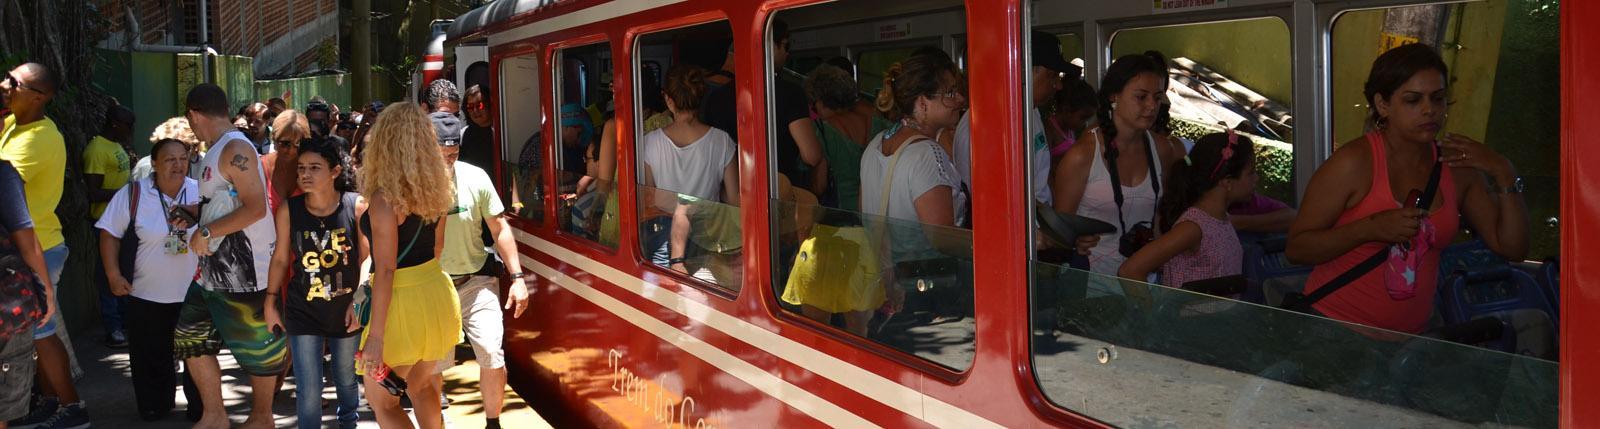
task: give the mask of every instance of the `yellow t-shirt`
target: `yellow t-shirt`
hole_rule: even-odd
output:
[[[95,136],[84,151],[84,174],[95,174],[103,176],[102,189],[107,190],[117,190],[126,185],[131,169],[129,156],[121,146],[101,136]],[[91,217],[96,219],[100,218],[106,207],[106,202],[91,203],[90,211]]]
[[[25,125],[15,126],[13,115],[6,117],[0,131],[0,159],[8,161],[17,169],[24,183],[28,208],[33,219],[35,231],[43,249],[49,249],[64,242],[61,224],[55,212],[62,195],[67,155],[63,137],[52,120],[45,118]]]

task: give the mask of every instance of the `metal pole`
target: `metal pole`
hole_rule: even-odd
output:
[[[207,0],[199,0],[199,31],[201,44],[202,48],[209,47],[211,44],[209,39],[208,26],[209,16]],[[211,58],[209,54],[206,50],[202,49],[201,55],[201,60],[203,79],[203,83],[215,83],[212,68]]]
[[[371,99],[370,79],[371,61],[371,51],[370,46],[372,38],[370,26],[371,12],[371,0],[353,0],[352,5],[352,39],[351,54],[353,62],[348,69],[352,80],[352,109],[365,103]]]

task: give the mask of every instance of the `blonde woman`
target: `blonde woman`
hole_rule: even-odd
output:
[[[439,150],[433,126],[420,107],[410,102],[385,108],[372,132],[373,145],[367,146],[359,185],[369,204],[359,222],[361,230],[370,240],[373,270],[368,326],[363,335],[358,364],[364,374],[368,400],[382,428],[412,427],[400,405],[396,387],[405,383],[405,393],[412,398],[439,398],[441,389],[434,376],[437,360],[458,343],[461,327],[458,297],[437,259],[445,232],[439,223],[455,201],[451,187],[439,185],[451,182]],[[441,428],[442,416],[439,401],[416,400],[414,412],[422,428]]]
[[[287,198],[304,193],[297,184],[296,163],[298,159],[298,148],[301,141],[311,137],[310,127],[304,114],[295,110],[285,110],[272,120],[271,144],[274,148],[273,152],[263,155],[261,160],[264,171],[269,181],[269,192],[273,209],[282,204]]]
[[[152,132],[150,139],[153,148],[160,141],[164,139],[174,139],[183,143],[189,150],[188,158],[189,162],[188,177],[198,180],[202,171],[200,160],[204,156],[206,143],[201,141],[194,133],[185,117],[178,116],[169,119],[158,125]],[[147,156],[140,159],[132,169],[130,175],[130,182],[149,178],[152,174],[152,157]]]

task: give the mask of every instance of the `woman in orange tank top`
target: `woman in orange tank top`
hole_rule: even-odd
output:
[[[1314,311],[1338,320],[1409,333],[1423,333],[1432,314],[1440,252],[1450,243],[1463,219],[1493,252],[1509,260],[1523,260],[1528,249],[1528,214],[1521,192],[1521,180],[1510,161],[1479,141],[1447,132],[1441,138],[1448,102],[1448,69],[1433,47],[1414,43],[1387,51],[1375,60],[1363,91],[1369,106],[1368,134],[1341,147],[1317,170],[1307,188],[1299,214],[1290,232],[1286,255],[1294,263],[1316,265],[1304,291],[1309,294],[1392,244],[1407,246],[1410,252],[1393,252],[1385,262],[1313,305]],[[1437,192],[1426,209],[1412,207],[1411,192],[1425,190],[1436,159],[1443,163]]]

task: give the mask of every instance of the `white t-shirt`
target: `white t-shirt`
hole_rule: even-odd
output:
[[[689,145],[680,147],[672,142],[663,129],[652,131],[644,137],[641,155],[642,162],[648,164],[656,188],[679,193],[710,201],[720,201],[724,169],[733,161],[737,150],[735,144],[728,134],[716,128],[711,128],[704,136]]]
[[[165,254],[165,243],[169,230],[165,207],[195,203],[198,199],[198,181],[184,177],[184,184],[174,199],[159,193],[151,179],[139,180],[140,193],[137,224],[134,228],[139,240],[133,279],[129,279],[133,287],[132,296],[158,303],[177,303],[183,301],[196,269],[198,258],[193,251],[175,255]],[[95,226],[115,237],[122,239],[128,223],[129,187],[125,185],[109,202],[106,210]],[[192,236],[194,228],[190,226],[185,238]]]
[[[1034,132],[1031,139],[1030,167],[1033,182],[1032,191],[1033,198],[1048,205],[1053,203],[1053,195],[1050,188],[1049,177],[1051,158],[1044,130],[1044,124],[1039,112],[1035,108],[1029,116],[1030,127]],[[971,144],[970,111],[963,115],[956,128],[952,141],[952,162],[961,182],[971,189]]]
[[[869,215],[884,216],[899,220],[891,222],[889,234],[896,260],[912,260],[940,256],[928,242],[920,227],[915,200],[936,187],[945,186],[954,195],[959,182],[955,167],[946,153],[932,140],[923,140],[904,144],[898,149],[900,158],[897,162],[893,161],[894,155],[884,155],[882,149],[884,133],[880,133],[867,145],[860,163],[862,212]],[[890,162],[894,162],[886,214],[883,205],[885,179],[890,173]]]
[[[253,292],[266,289],[271,256],[276,243],[276,234],[273,219],[268,209],[265,214],[240,231],[225,235],[210,237],[215,251],[200,262],[203,286],[209,290],[224,292]],[[239,131],[230,131],[222,136],[202,160],[204,168],[199,184],[200,193],[205,202],[202,206],[200,220],[204,226],[238,209],[237,194],[233,185],[220,172],[220,165],[233,163],[222,159],[229,144],[249,144],[247,166],[252,169],[262,185],[262,205],[270,207],[266,190],[266,180],[254,145]]]

